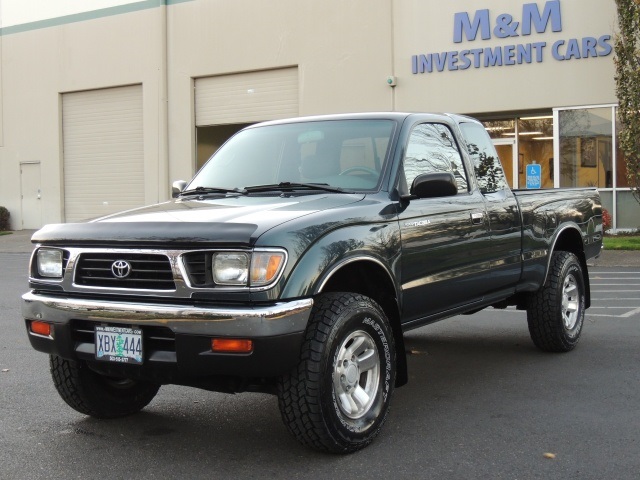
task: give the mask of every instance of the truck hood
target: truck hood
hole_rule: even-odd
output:
[[[210,245],[252,246],[263,233],[286,222],[324,210],[337,208],[361,201],[364,194],[318,194],[289,197],[241,196],[205,199],[179,199],[112,215],[85,223],[75,223],[47,225],[33,235],[32,242],[62,245],[108,245],[113,246],[128,244],[163,245],[166,249],[166,243],[180,244],[194,248]]]

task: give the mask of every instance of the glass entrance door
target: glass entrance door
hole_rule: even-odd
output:
[[[493,139],[493,143],[495,147],[500,160],[508,182],[511,188],[518,188],[518,174],[521,167],[518,164],[518,157],[516,151],[516,143],[515,139]]]

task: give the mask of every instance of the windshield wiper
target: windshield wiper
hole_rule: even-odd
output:
[[[311,190],[318,190],[336,193],[353,193],[342,188],[331,186],[325,183],[307,183],[285,182],[281,182],[277,184],[271,184],[246,187],[245,190],[247,193],[264,192],[276,190],[279,191],[287,191],[304,189]]]
[[[200,195],[220,193],[226,194],[233,193],[241,195],[246,195],[246,190],[241,189],[237,188],[231,189],[216,187],[208,187],[198,186],[198,187],[180,192],[179,196]]]

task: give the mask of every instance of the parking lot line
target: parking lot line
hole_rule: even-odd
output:
[[[608,306],[593,306],[590,308],[595,309],[614,309],[625,310],[629,310],[629,308],[637,308],[635,307],[631,307],[627,306],[621,307],[623,306],[612,306],[614,307]]]
[[[620,316],[622,318],[628,318],[640,313],[640,307],[639,307],[634,310],[628,312]]]
[[[593,280],[616,281],[614,280],[640,280],[640,277],[608,277],[604,278],[599,276],[591,276],[590,278]]]
[[[638,297],[632,297],[628,298],[622,297],[617,297],[597,298],[593,298],[592,296],[592,302],[601,301],[617,300],[622,301],[634,301],[638,300]]]
[[[640,290],[636,289],[634,290],[617,290],[613,291],[609,290],[591,290],[592,293],[628,293],[633,292],[631,293],[636,293],[640,292]],[[634,298],[631,300],[635,300],[638,298]],[[612,299],[618,299],[616,298],[609,298]]]

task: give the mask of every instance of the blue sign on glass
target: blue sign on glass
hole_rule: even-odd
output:
[[[541,165],[537,164],[530,164],[526,166],[526,189],[537,189],[541,188]]]

